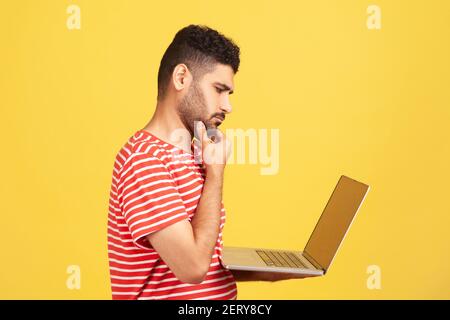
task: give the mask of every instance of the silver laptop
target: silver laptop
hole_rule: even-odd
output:
[[[303,251],[279,250],[256,248],[224,247],[222,257],[222,263],[225,268],[232,270],[261,271],[289,273],[312,275],[324,275],[329,268],[344,238],[370,187],[363,183],[357,181],[346,176],[342,175],[337,184]]]

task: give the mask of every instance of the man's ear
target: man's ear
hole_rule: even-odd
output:
[[[176,91],[180,91],[184,89],[184,88],[188,88],[192,80],[192,75],[188,68],[185,64],[179,64],[175,66],[172,76],[172,80],[174,87]]]

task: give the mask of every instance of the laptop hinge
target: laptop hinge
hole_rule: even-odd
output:
[[[303,251],[303,255],[316,269],[323,270],[325,272],[326,270],[311,257],[313,256],[311,256],[305,251]]]

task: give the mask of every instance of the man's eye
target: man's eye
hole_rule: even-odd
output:
[[[221,89],[216,87],[216,91],[219,93],[221,93],[226,90]]]

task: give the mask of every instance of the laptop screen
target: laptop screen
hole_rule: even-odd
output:
[[[312,258],[326,271],[331,263],[342,241],[367,193],[369,186],[357,181],[343,175],[339,180],[314,230],[304,250]]]

